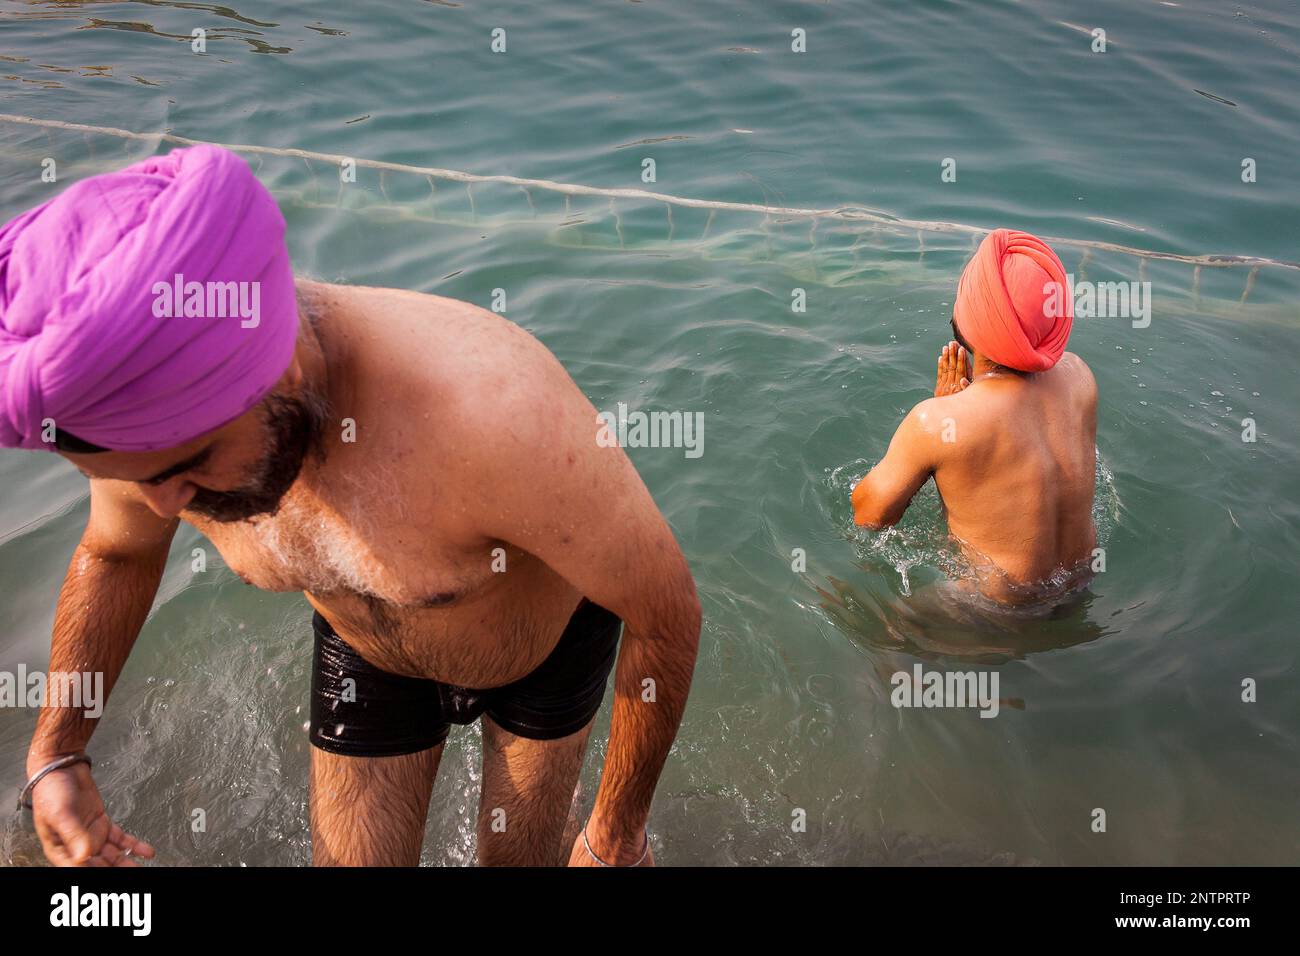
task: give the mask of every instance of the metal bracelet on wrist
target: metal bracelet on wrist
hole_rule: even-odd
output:
[[[628,866],[635,867],[640,865],[646,858],[649,852],[648,829],[644,831],[645,839],[645,846],[639,859],[634,864],[614,864],[608,863],[600,858],[592,849],[588,840],[586,832],[586,826],[584,825],[582,833],[584,845],[588,853],[599,865],[607,867],[622,866]]]
[[[32,809],[31,795],[36,785],[49,773],[83,762],[89,766],[94,767],[91,759],[83,750],[75,753],[62,756],[47,764],[28,780],[20,793],[18,801],[18,810],[27,809]]]

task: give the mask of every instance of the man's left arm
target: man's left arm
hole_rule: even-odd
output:
[[[691,572],[667,523],[623,450],[598,440],[601,425],[592,406],[557,364],[547,372],[543,391],[527,396],[526,409],[518,396],[502,395],[498,426],[473,454],[482,497],[476,508],[486,519],[485,534],[512,543],[540,559],[589,599],[621,617],[625,627],[615,670],[612,722],[603,773],[586,833],[593,851],[607,864],[635,864],[645,848],[645,829],[654,792],[684,712],[699,644],[701,610]]]

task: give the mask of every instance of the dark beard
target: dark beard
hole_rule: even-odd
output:
[[[260,515],[275,514],[283,498],[298,477],[307,454],[321,455],[321,437],[327,413],[323,399],[313,393],[305,393],[300,396],[269,395],[261,404],[261,415],[268,434],[265,453],[254,470],[254,478],[232,491],[216,491],[200,488],[184,510],[215,521],[225,523],[241,521]]]

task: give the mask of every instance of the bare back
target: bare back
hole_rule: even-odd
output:
[[[933,475],[943,501],[950,531],[977,564],[992,563],[1013,585],[1039,583],[1060,569],[1071,569],[1088,558],[1096,540],[1091,514],[1095,483],[1096,387],[1091,372],[1078,356],[1068,353],[1050,371],[1024,376],[1006,373],[982,377],[957,394],[933,400],[941,417],[951,418],[956,440],[944,443]]]
[[[959,390],[920,402],[900,425],[884,457],[852,492],[856,522],[878,528],[897,523],[920,486],[933,476],[943,501],[949,530],[978,571],[980,592],[996,600],[1015,604],[1043,595],[1039,586],[1062,571],[1073,572],[1089,557],[1096,540],[1091,516],[1096,464],[1096,384],[1091,372],[1079,357],[1068,352],[1050,371],[1025,375],[1002,371],[978,376],[968,385],[963,377]],[[940,359],[941,381],[947,355]]]

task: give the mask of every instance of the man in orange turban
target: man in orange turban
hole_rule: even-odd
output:
[[[987,235],[959,279],[952,321],[954,339],[940,351],[935,395],[917,404],[901,423],[884,458],[853,488],[852,499],[856,524],[878,529],[897,523],[920,487],[933,476],[942,500],[949,530],[971,563],[981,591],[1001,603],[1033,602],[1087,577],[1096,539],[1091,514],[1095,474],[1096,383],[1081,358],[1064,350],[1073,324],[1072,291],[1060,260],[1041,238],[1001,228]]]

